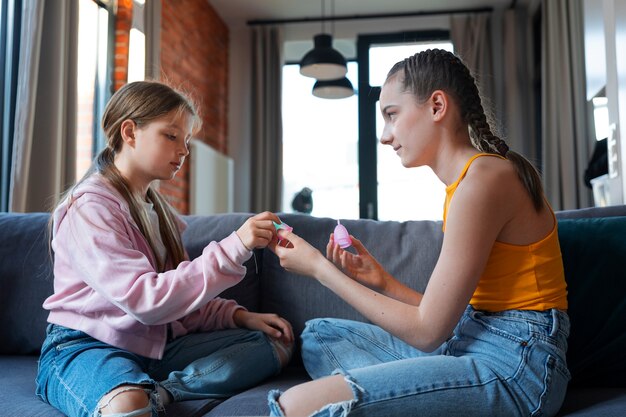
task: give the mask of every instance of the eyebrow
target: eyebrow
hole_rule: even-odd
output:
[[[386,105],[381,111],[383,113],[385,113],[390,107],[394,107],[397,105],[395,104],[388,104],[390,105]]]

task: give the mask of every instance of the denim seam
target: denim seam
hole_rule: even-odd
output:
[[[358,331],[351,327],[345,327],[337,323],[333,323],[334,326],[339,327],[343,330],[360,337],[368,342],[372,345],[378,348],[383,351],[387,354],[397,359],[397,360],[408,359],[408,358],[402,355],[398,355],[398,352],[391,348],[385,344],[381,343],[378,339],[369,337],[369,336],[363,333]],[[323,341],[318,337],[317,337],[318,341]]]
[[[322,348],[323,349],[325,354],[326,354],[333,364],[335,368],[339,368],[342,366],[339,362],[336,357],[330,349],[325,342],[325,339],[320,336],[318,332],[314,332],[313,335],[316,339],[318,343]]]
[[[74,393],[74,392],[61,376],[60,372],[59,372],[56,360],[56,354],[52,361],[52,366],[54,370],[54,374],[60,383],[64,388],[88,416],[90,413],[87,407],[83,402],[81,398]]]
[[[408,359],[402,355],[398,355],[396,351],[390,348],[376,339],[373,339],[362,333],[351,329],[345,329],[352,333],[361,337],[391,356],[396,358],[397,360]]]
[[[532,411],[531,416],[534,417],[538,417],[542,415],[541,411],[543,408],[544,403],[549,391],[550,383],[552,376],[550,372],[550,363],[554,367],[556,361],[552,355],[548,355],[547,359],[544,366],[544,372],[545,372],[543,380],[544,388],[541,394],[536,408]]]

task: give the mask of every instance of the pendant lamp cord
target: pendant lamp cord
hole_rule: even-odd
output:
[[[321,0],[322,20],[322,33],[325,33],[325,26],[326,22],[325,15],[325,0]]]
[[[334,19],[333,19],[335,12],[334,4],[335,4],[334,0],[331,0],[331,23],[330,21],[331,28],[330,32],[332,37],[334,37]]]
[[[334,0],[330,0],[331,1],[330,26],[330,35],[334,37],[334,18],[333,20],[335,9],[335,5]],[[321,0],[321,6],[322,14],[321,18],[322,24],[322,33],[326,33],[326,23],[325,4],[326,0]]]

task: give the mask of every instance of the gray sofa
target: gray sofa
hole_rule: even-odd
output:
[[[568,360],[573,377],[560,416],[626,416],[626,272],[626,206],[586,209],[558,213],[560,236],[568,285],[572,327]],[[0,214],[0,417],[62,416],[59,412],[39,400],[34,393],[38,351],[43,340],[47,314],[40,305],[52,290],[51,268],[45,233],[49,216],[43,213],[23,214]],[[248,274],[241,283],[225,292],[222,296],[235,299],[251,310],[277,313],[290,320],[296,333],[301,332],[307,319],[326,316],[363,320],[361,316],[328,290],[310,279],[296,276],[283,270],[271,252],[260,250],[247,262]],[[384,222],[365,220],[346,220],[341,223],[365,244],[390,272],[417,290],[423,290],[436,260],[442,240],[441,223],[432,221]],[[275,388],[283,389],[308,379],[297,353],[289,367],[282,373],[258,386],[223,401],[193,401],[173,404],[166,409],[169,416],[255,416],[268,414],[266,399],[268,390]],[[221,239],[239,226],[249,214],[227,214],[207,217],[186,216],[189,227],[183,238],[191,257],[196,257],[209,241]],[[299,234],[317,247],[323,250],[336,220],[284,213],[281,218]]]

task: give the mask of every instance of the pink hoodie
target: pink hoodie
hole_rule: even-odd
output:
[[[52,246],[54,253],[54,293],[42,305],[50,311],[48,322],[82,331],[108,344],[151,358],[162,359],[167,336],[167,324],[171,323],[173,336],[178,337],[189,333],[236,327],[232,317],[235,310],[243,308],[234,301],[215,297],[224,290],[238,283],[245,275],[247,269],[241,265],[252,255],[245,247],[235,232],[219,242],[211,242],[197,259],[183,262],[175,268],[162,273],[157,272],[155,257],[146,239],[140,232],[130,213],[128,205],[114,188],[100,174],[95,174],[78,186],[72,194],[74,199],[69,209],[67,199],[55,210]],[[181,234],[185,226],[181,219]]]

